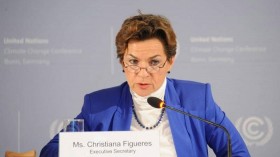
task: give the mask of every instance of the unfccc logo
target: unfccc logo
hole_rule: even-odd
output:
[[[273,134],[273,128],[271,120],[267,117],[259,118],[261,117],[252,116],[254,117],[250,117],[246,118],[240,117],[236,122],[236,127],[239,131],[247,145],[250,146],[256,145],[257,146],[262,146],[266,144],[271,138]]]

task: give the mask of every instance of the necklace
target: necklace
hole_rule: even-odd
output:
[[[139,125],[143,128],[147,130],[153,129],[157,127],[160,123],[162,120],[165,110],[165,109],[164,107],[161,111],[160,117],[159,115],[159,120],[152,126],[148,127],[143,125],[138,118],[135,110],[135,106],[133,105],[132,104],[133,113],[136,120]]]

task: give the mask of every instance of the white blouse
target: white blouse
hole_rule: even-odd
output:
[[[163,100],[165,92],[166,84],[166,78],[165,80],[161,87],[156,91],[148,96],[142,97],[138,95],[134,92],[131,90],[132,97],[135,109],[135,111],[140,122],[145,126],[150,127],[156,124],[158,121],[160,117],[161,111],[163,109],[158,109],[151,106],[147,103],[147,98],[153,96],[153,97],[157,97]],[[168,118],[166,112],[164,112],[162,120],[157,127],[152,130],[154,130],[159,131],[160,137],[160,156],[163,157],[176,157],[176,153],[174,144],[171,131],[169,124]],[[133,115],[131,126],[130,130],[135,131],[140,131],[147,130],[140,126]]]

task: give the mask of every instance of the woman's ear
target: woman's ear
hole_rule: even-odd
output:
[[[175,60],[175,56],[174,56],[168,60],[169,64],[169,67],[168,72],[170,73],[171,70],[174,64]]]
[[[121,59],[119,62],[121,64],[122,68],[122,72],[124,72],[124,67],[125,69],[124,64],[124,63]]]

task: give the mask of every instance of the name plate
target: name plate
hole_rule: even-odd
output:
[[[160,157],[159,146],[159,131],[127,131],[93,132],[61,132],[59,135],[59,157],[142,157],[146,157],[150,156],[155,157]]]

